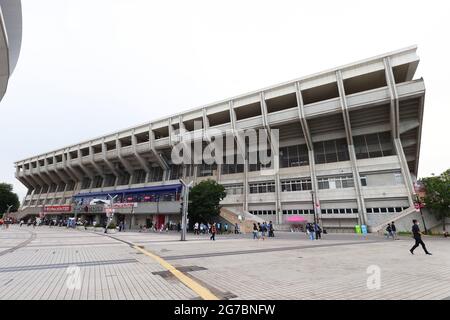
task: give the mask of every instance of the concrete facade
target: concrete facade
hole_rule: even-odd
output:
[[[22,34],[22,21],[21,0],[0,0],[0,100],[2,99],[6,91],[9,79],[15,68],[20,53]]]
[[[236,212],[249,212],[265,220],[271,220],[282,227],[290,215],[301,215],[311,222],[316,217],[323,226],[330,230],[348,231],[353,229],[355,224],[367,224],[375,231],[386,222],[409,215],[414,211],[414,192],[413,182],[417,176],[425,92],[424,80],[414,78],[419,59],[413,46],[245,94],[82,142],[16,162],[16,177],[30,190],[23,201],[21,209],[24,214],[37,214],[42,206],[71,204],[77,195],[137,188],[146,188],[177,184],[179,177],[197,183],[205,179],[213,179],[225,186],[228,195],[222,202],[223,206]],[[196,165],[176,166],[171,161],[171,149],[180,141],[209,140],[208,129],[216,129],[235,137],[237,148],[243,147],[236,131],[250,129],[279,130],[279,170],[268,174],[260,164],[252,165],[245,158],[242,164]],[[202,122],[202,128],[195,130],[194,121]],[[156,214],[149,205],[144,214]]]

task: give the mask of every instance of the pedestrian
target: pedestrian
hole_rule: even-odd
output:
[[[228,232],[228,223],[225,223],[224,226],[224,230],[226,235]]]
[[[194,225],[194,235],[198,235],[199,225],[199,224],[197,221]]]
[[[265,240],[265,233],[264,229],[265,231],[264,223],[262,224],[258,223],[259,229],[259,238],[262,238],[262,240]]]
[[[211,226],[211,231],[210,229],[211,235],[210,240],[211,240],[215,241],[215,237],[216,233],[217,232],[215,223],[214,222]]]
[[[221,228],[222,226],[220,222],[219,221],[216,225],[216,232],[219,234],[221,234]]]
[[[264,240],[266,233],[266,223],[265,221],[261,224],[260,228],[261,234],[261,236],[263,239]]]
[[[21,228],[24,223],[24,221],[23,218],[20,222],[20,226]]]
[[[391,230],[392,236],[394,240],[398,240],[397,238],[396,227],[394,223],[395,222],[391,222]]]
[[[390,235],[391,237],[392,235],[392,230],[391,225],[389,222],[386,229],[387,234],[386,235],[389,240]]]
[[[315,240],[315,232],[313,224],[309,223],[307,227],[308,232],[310,239],[311,240]]]
[[[239,228],[238,223],[235,223],[235,227],[234,232],[235,234],[239,234]]]
[[[274,230],[272,221],[270,221],[269,224],[269,237],[274,237]]]
[[[258,239],[258,228],[256,224],[257,223],[253,223],[253,239]]]
[[[315,223],[314,225],[316,240],[322,239],[321,238],[321,236],[322,230],[319,225],[320,224]]]
[[[412,228],[413,238],[415,239],[415,243],[413,247],[410,250],[411,254],[414,254],[414,250],[419,246],[419,243],[421,245],[424,251],[427,255],[433,255],[429,252],[428,252],[424,243],[421,238],[422,233],[421,232],[420,230],[418,221],[415,219],[411,221],[413,222],[413,224]]]

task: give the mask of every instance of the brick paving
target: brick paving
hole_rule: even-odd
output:
[[[9,230],[0,229],[0,299],[199,299],[198,295],[170,274],[154,260],[132,248],[127,243],[134,243],[162,257],[222,298],[239,299],[448,299],[450,295],[450,241],[426,236],[425,241],[433,256],[425,256],[419,247],[414,256],[407,251],[414,242],[409,238],[393,241],[370,235],[365,239],[355,235],[325,235],[324,240],[310,241],[302,233],[279,233],[275,239],[252,240],[250,235],[219,235],[214,243],[205,235],[196,236],[188,235],[188,241],[180,242],[178,233],[148,233],[128,232],[111,234],[107,238],[103,234],[56,227],[24,227],[12,226]],[[367,268],[373,265],[378,266],[380,271],[380,289],[368,289],[367,284],[368,277]],[[78,266],[81,283],[79,288],[72,288],[68,283],[70,276],[69,269]]]

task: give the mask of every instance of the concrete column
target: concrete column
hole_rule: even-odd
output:
[[[387,84],[388,84],[391,102],[391,125],[393,140],[393,144],[401,167],[401,171],[405,182],[406,187],[408,191],[408,201],[410,207],[414,206],[415,192],[414,186],[404,152],[400,137],[400,131],[399,106],[399,102],[396,83],[389,57],[384,58],[385,73],[386,79]]]
[[[300,82],[296,82],[295,85],[296,91],[296,95],[298,111],[299,119],[303,134],[308,150],[308,154],[310,174],[312,190],[314,194],[315,201],[320,203],[320,197],[318,191],[318,185],[316,172],[315,165],[314,146],[311,133],[309,127],[308,123],[305,116],[303,99],[301,93],[301,86]],[[314,209],[318,216],[320,221],[322,222],[322,216],[321,211],[317,212],[316,207],[314,202]],[[323,227],[323,223],[321,223]]]
[[[137,138],[135,134],[135,130],[133,128],[132,138],[132,142],[133,150],[135,157],[138,161],[138,162],[141,166],[142,169],[146,172],[146,176],[147,176],[150,170],[148,163],[145,160],[138,152],[137,149]]]
[[[280,146],[275,146],[272,140],[270,124],[268,118],[268,112],[266,103],[265,98],[265,93],[261,91],[260,96],[260,101],[262,122],[267,134],[272,152],[273,158],[275,162],[275,155],[274,157],[275,152],[278,157],[278,150],[274,150]],[[278,159],[276,159],[277,163],[272,163],[272,167],[274,168],[275,172],[274,180],[275,184],[275,208],[277,213],[282,211],[281,194],[281,184],[279,176],[278,167]],[[277,215],[278,220],[277,223],[281,223],[282,215]]]
[[[358,206],[358,210],[360,219],[359,224],[367,224],[367,216],[365,204],[364,200],[359,172],[357,164],[357,161],[353,143],[352,132],[349,113],[347,106],[347,102],[345,90],[342,75],[339,69],[336,73],[336,78],[338,86],[341,107],[346,135],[350,160],[352,164],[352,170]]]

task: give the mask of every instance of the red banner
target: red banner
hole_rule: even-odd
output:
[[[50,212],[71,212],[72,210],[72,206],[70,205],[58,205],[54,206],[44,206],[44,210],[43,211],[47,213]]]

